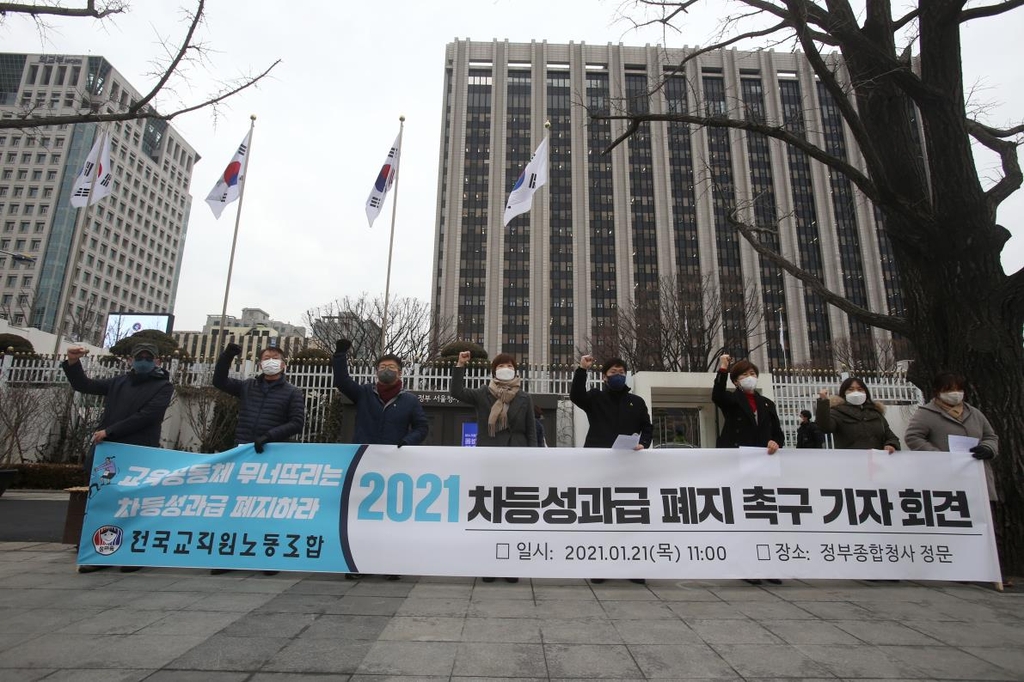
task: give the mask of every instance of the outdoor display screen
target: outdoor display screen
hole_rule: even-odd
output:
[[[174,316],[170,314],[156,313],[114,312],[108,313],[103,342],[103,348],[109,348],[124,338],[146,329],[153,329],[168,333],[172,332]]]

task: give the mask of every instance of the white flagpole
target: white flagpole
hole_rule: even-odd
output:
[[[68,306],[72,287],[81,257],[81,237],[88,226],[93,204],[98,202],[93,202],[95,186],[98,176],[99,163],[106,143],[106,139],[101,139],[92,176],[90,179],[89,190],[84,211],[80,212],[81,219],[75,229],[68,257],[70,268],[66,270],[58,302],[54,329],[55,339],[53,354],[57,356],[59,352],[65,325],[65,310]],[[104,137],[109,136],[109,131],[104,131],[99,134]]]
[[[242,181],[240,190],[232,243],[229,260],[229,265],[221,315],[219,323],[218,340],[216,346],[218,356],[224,348],[225,335],[224,331],[228,301],[239,227],[242,204],[247,183],[247,168],[251,155],[253,134],[256,116],[250,115],[251,123],[248,139],[249,143],[245,155],[244,165],[242,169]]]
[[[397,208],[399,175],[401,170],[401,156],[393,179],[394,189],[394,195],[388,256],[386,282],[385,295],[382,319],[381,339],[380,343],[381,355],[385,354],[386,346],[386,337],[388,325],[389,298],[393,248]],[[398,148],[400,155],[403,134],[405,116],[400,115],[400,130]]]

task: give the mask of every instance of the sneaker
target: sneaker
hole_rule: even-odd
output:
[[[139,571],[143,567],[137,566],[121,566],[118,570],[122,573],[131,573]]]
[[[77,573],[90,573],[106,569],[109,566],[103,565],[81,565],[77,566]]]
[[[277,575],[280,571],[270,571],[266,570],[261,573],[265,576],[273,576]]]
[[[590,579],[590,582],[594,584],[601,584],[605,582],[605,579]]]
[[[762,580],[758,579],[744,579],[744,582],[747,582],[748,584],[757,586],[762,584]]]
[[[357,580],[363,578],[362,574],[356,573],[346,573],[345,576],[345,580]]]
[[[509,583],[518,583],[520,578],[516,577],[507,577],[506,576],[505,581]]]
[[[646,584],[646,580],[644,579],[629,579],[630,582],[635,584],[644,585]]]
[[[482,577],[481,580],[486,583],[491,583],[495,581],[495,577]]]
[[[397,581],[401,579],[401,576],[397,575],[386,575],[384,580],[391,581]]]
[[[779,579],[766,579],[769,584],[777,585],[781,585],[783,582]]]

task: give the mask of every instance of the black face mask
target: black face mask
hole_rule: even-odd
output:
[[[377,376],[379,382],[386,385],[390,384],[397,380],[398,376],[397,370],[389,369],[383,369],[378,371]]]
[[[607,377],[607,382],[610,389],[616,391],[626,389],[626,377],[622,374],[617,374],[615,375],[611,375]]]

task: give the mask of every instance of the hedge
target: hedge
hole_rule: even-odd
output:
[[[36,463],[19,463],[10,467],[18,470],[18,475],[9,489],[60,490],[71,487],[88,486],[88,477],[80,465],[68,464]]]

